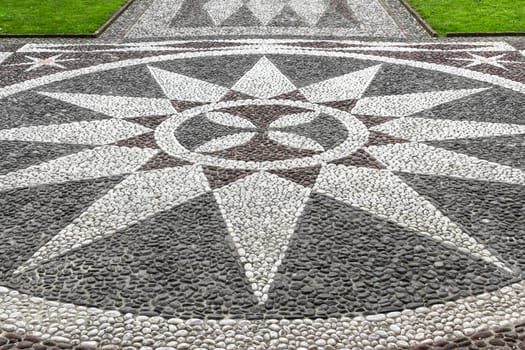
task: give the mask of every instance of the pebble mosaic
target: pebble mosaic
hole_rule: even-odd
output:
[[[211,36],[215,35],[230,36],[248,35],[267,36],[277,35],[322,36],[354,36],[404,38],[407,36],[387,11],[381,1],[347,0],[200,0],[154,0],[126,34],[127,38],[194,36]]]
[[[90,45],[27,44],[3,60],[0,71],[12,72],[0,78],[0,149],[5,156],[0,160],[0,258],[0,349],[251,349],[519,349],[524,347],[525,293],[523,248],[525,192],[524,144],[525,58],[505,58],[518,51],[507,43],[426,44],[247,39],[197,41]],[[230,1],[227,8],[214,1],[182,5],[202,21],[225,22],[239,10],[250,10],[263,23],[281,23],[298,2]],[[63,50],[76,54],[75,60],[29,69],[22,57],[54,57]],[[300,20],[310,24],[323,18],[324,9],[312,0],[312,10]],[[507,72],[493,73],[501,65],[521,72],[510,79]],[[203,8],[215,11],[213,17],[198,17]],[[120,52],[123,57],[106,57],[107,52]],[[453,60],[468,56],[476,61]]]

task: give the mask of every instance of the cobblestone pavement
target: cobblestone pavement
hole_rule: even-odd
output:
[[[311,349],[522,349],[525,338],[525,209],[525,47],[501,42],[421,43],[294,39],[196,39],[114,44],[0,44],[0,217],[2,244],[0,248],[0,349]]]

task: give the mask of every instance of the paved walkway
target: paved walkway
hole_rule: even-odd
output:
[[[151,6],[129,32],[128,37],[162,36],[231,35],[247,34],[258,35],[330,35],[353,36],[358,35],[404,37],[401,31],[377,0],[355,0],[348,2],[341,0],[334,0],[326,3],[318,0],[255,0],[246,2],[241,0],[200,0],[194,1],[172,0],[154,0]]]
[[[178,38],[90,44],[29,43],[0,45],[0,217],[2,244],[0,248],[0,348],[65,349],[360,349],[525,349],[525,89],[525,44],[500,42],[415,42],[332,40],[320,38],[339,16],[348,20],[332,30],[350,34],[357,27],[366,30],[357,1],[342,9],[341,2],[308,2],[309,12],[295,2],[233,1],[211,2],[156,1],[152,4],[180,4],[168,17],[153,22],[154,6],[130,24],[130,37],[153,30],[175,35],[239,33],[242,20],[257,18],[263,25],[246,27],[263,38]],[[285,15],[310,28],[302,38],[265,38],[274,34],[293,35],[297,28],[281,21]],[[397,35],[395,21],[385,13],[370,30]],[[200,20],[197,30],[190,34],[187,28]],[[383,4],[371,2],[370,8],[384,9]]]
[[[282,36],[289,37],[342,37],[390,38],[395,40],[428,38],[428,35],[398,0],[249,0],[135,0],[129,10],[103,37],[107,38],[116,37],[132,40],[148,38],[187,38],[203,36],[214,37],[236,37],[250,35],[258,38]]]

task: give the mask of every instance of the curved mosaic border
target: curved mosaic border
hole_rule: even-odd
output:
[[[178,318],[164,319],[160,317],[137,316],[116,311],[108,311],[45,300],[0,287],[0,319],[3,324],[2,329],[9,332],[27,333],[55,341],[77,344],[83,341],[94,341],[101,345],[138,346],[151,346],[158,348],[165,346],[178,346],[185,343],[196,345],[196,338],[211,339],[219,348],[221,343],[234,345],[236,349],[255,349],[266,346],[285,344],[290,347],[300,347],[332,345],[336,348],[356,347],[361,350],[368,346],[373,349],[406,347],[423,342],[432,343],[452,337],[468,336],[486,328],[512,325],[525,320],[525,281],[497,291],[442,304],[399,312],[337,319],[260,320],[256,321],[225,319],[220,321],[195,319],[183,320]],[[72,324],[77,334],[67,334]]]

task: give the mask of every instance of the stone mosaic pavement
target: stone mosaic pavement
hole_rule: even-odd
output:
[[[347,36],[387,37],[404,38],[405,34],[379,0],[283,0],[153,0],[126,34],[127,38],[214,35],[256,35],[260,36],[279,35],[290,35]]]
[[[203,39],[81,44],[0,44],[0,217],[2,244],[0,248],[0,349],[269,349],[525,349],[525,342],[525,45],[500,42],[415,43],[271,38],[267,39]],[[195,2],[170,13],[170,24],[182,11],[204,31],[247,9],[273,33],[293,34],[278,19],[283,10],[302,8],[291,0],[277,12],[278,2],[230,1],[223,12],[201,12],[216,2]],[[336,0],[301,16],[319,34],[323,30],[318,25],[339,4]],[[192,21],[168,29],[183,33]],[[354,19],[351,12],[341,28],[350,29]],[[257,4],[273,5],[262,13]]]

